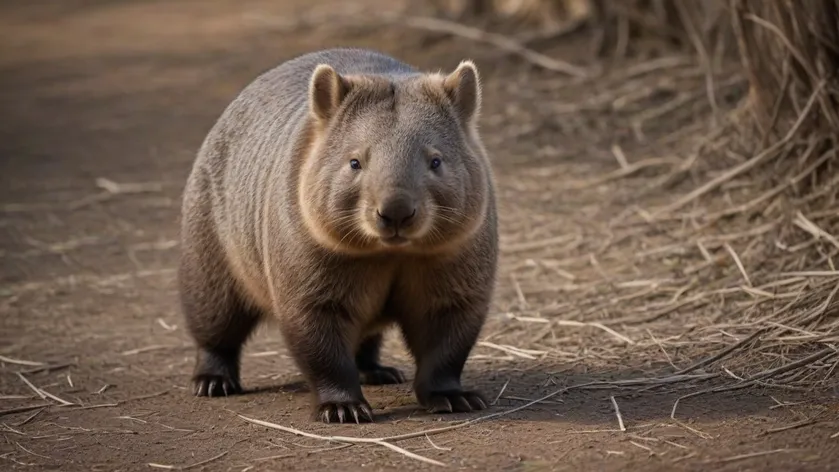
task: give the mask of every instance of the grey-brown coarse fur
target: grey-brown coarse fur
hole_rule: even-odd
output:
[[[433,411],[470,411],[487,407],[482,394],[461,388],[460,374],[486,318],[495,280],[498,254],[495,200],[491,168],[477,130],[482,88],[475,65],[465,60],[450,74],[424,73],[378,52],[358,49],[331,49],[296,57],[259,76],[226,108],[203,142],[186,185],[182,211],[182,250],[179,275],[182,305],[188,328],[199,349],[193,381],[195,395],[225,395],[241,392],[239,368],[242,345],[265,316],[276,317],[289,350],[315,397],[314,415],[323,421],[372,421],[372,410],[361,392],[361,385],[405,382],[402,371],[378,363],[383,328],[397,325],[416,363],[414,389],[420,404]]]

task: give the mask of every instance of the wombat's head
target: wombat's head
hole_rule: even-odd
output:
[[[471,61],[464,61],[450,74],[419,74],[402,76],[396,79],[358,75],[341,75],[330,66],[320,65],[313,71],[309,91],[310,118],[312,122],[311,147],[301,170],[299,196],[307,228],[320,243],[338,252],[360,254],[390,251],[433,253],[455,248],[470,237],[484,221],[490,195],[491,172],[476,126],[481,103],[481,88],[477,69]]]

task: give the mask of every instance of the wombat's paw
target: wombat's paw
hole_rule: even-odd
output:
[[[316,419],[325,423],[352,423],[373,422],[373,415],[371,407],[363,400],[358,402],[328,402],[320,404],[317,409],[315,415]]]
[[[406,379],[403,373],[399,369],[386,366],[379,366],[373,369],[361,371],[361,383],[367,385],[378,385],[397,384],[404,383]]]
[[[431,413],[445,413],[468,412],[482,410],[487,408],[488,403],[484,397],[478,391],[441,391],[431,392],[427,400],[423,402],[423,406],[427,408]]]
[[[208,374],[198,374],[193,380],[193,393],[197,396],[204,396],[213,397],[234,395],[242,392],[241,386],[237,380],[224,375]]]

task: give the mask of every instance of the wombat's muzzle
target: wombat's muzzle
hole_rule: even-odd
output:
[[[386,199],[383,204],[379,206],[376,211],[376,225],[379,230],[385,237],[399,236],[400,232],[410,228],[414,223],[417,209],[412,199],[402,196]]]

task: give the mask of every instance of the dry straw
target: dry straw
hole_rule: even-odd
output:
[[[656,350],[680,373],[709,368],[733,385],[810,389],[829,386],[839,363],[839,272],[835,267],[839,246],[839,178],[837,152],[839,121],[839,7],[838,1],[796,2],[777,0],[704,0],[690,3],[673,0],[536,0],[525,2],[471,1],[462,13],[483,13],[483,24],[506,33],[524,48],[580,31],[580,11],[598,56],[623,60],[665,44],[685,53],[644,62],[616,75],[588,74],[599,82],[615,84],[586,102],[555,106],[545,117],[571,122],[587,113],[618,114],[623,126],[629,121],[643,143],[646,128],[667,119],[690,117],[694,122],[658,141],[685,142],[689,136],[702,136],[677,165],[669,158],[645,157],[633,164],[620,146],[611,149],[620,169],[604,178],[576,182],[542,168],[514,184],[517,193],[552,193],[558,201],[570,191],[609,184],[619,198],[641,202],[608,223],[609,239],[599,247],[591,247],[588,228],[569,232],[568,224],[549,226],[535,241],[508,241],[506,267],[513,272],[515,301],[502,308],[516,327],[504,329],[503,350],[513,356],[571,362],[616,360],[631,357],[633,352]],[[573,82],[556,77],[542,89],[564,90],[558,96],[572,96]],[[546,221],[557,216],[536,211],[510,223],[528,227],[537,216]],[[644,100],[661,92],[675,93],[675,99],[651,108]],[[731,89],[747,85],[745,100],[726,106]],[[435,2],[445,10],[463,2]],[[497,349],[503,342],[492,343],[492,334],[483,344]],[[716,386],[698,393],[728,388]],[[521,343],[510,341],[517,332]]]

